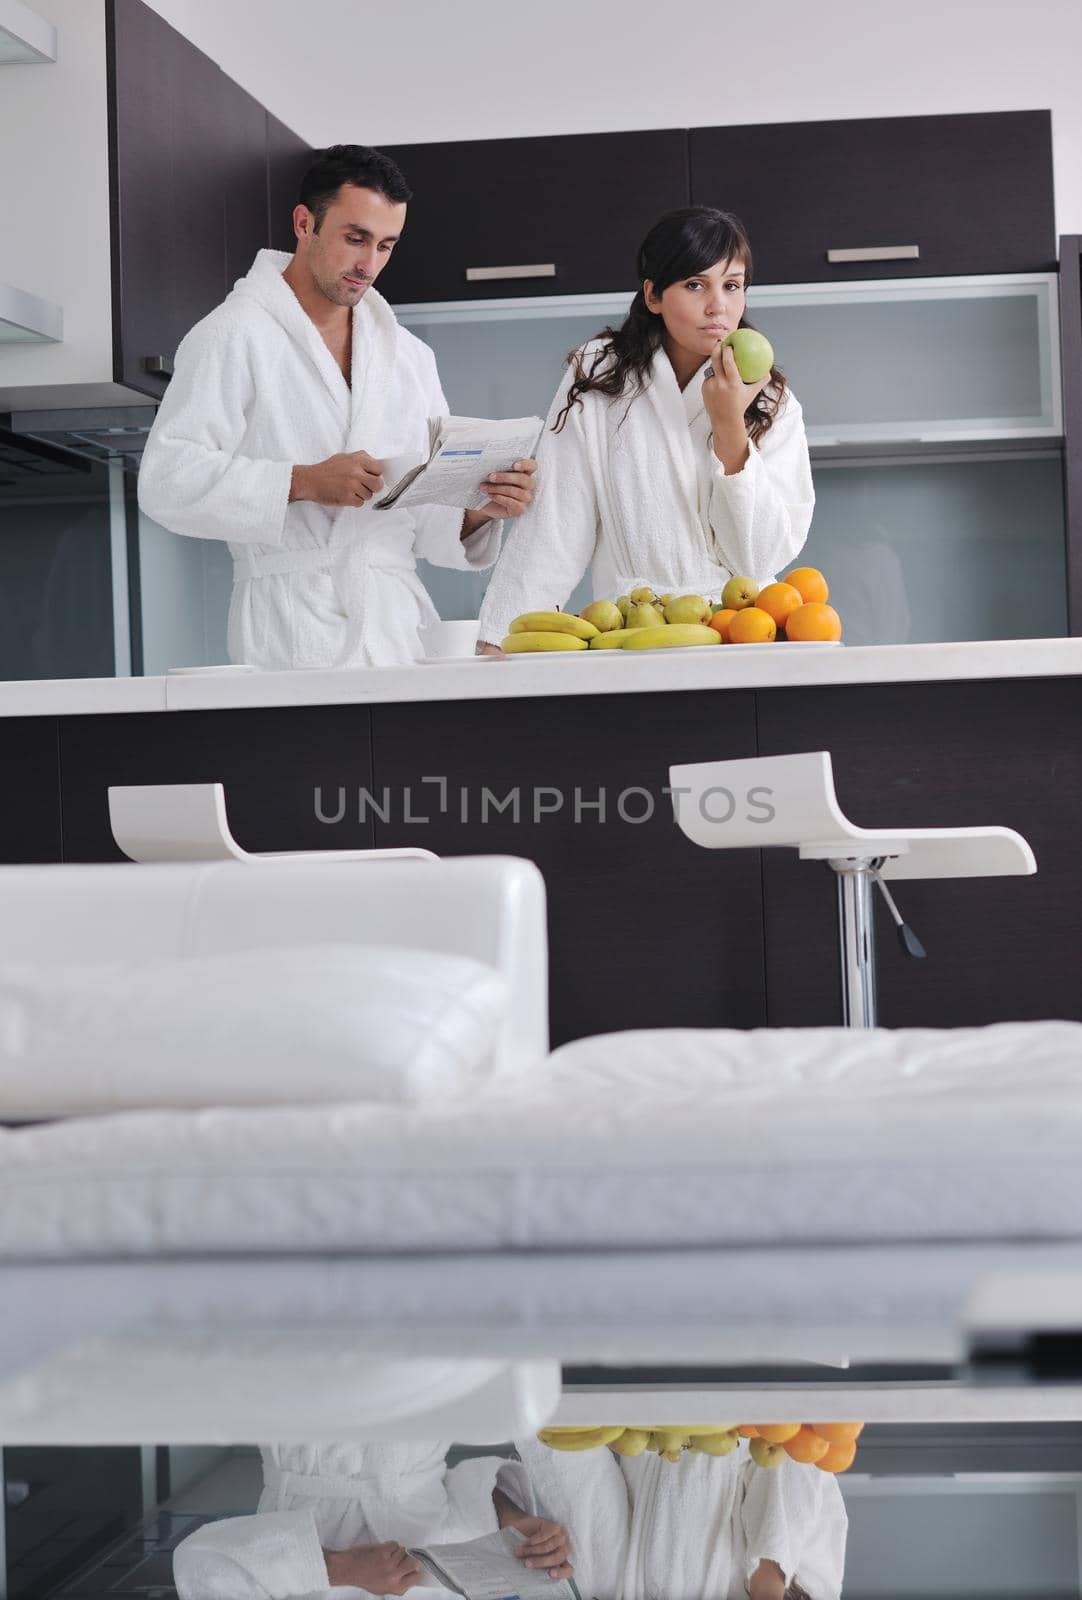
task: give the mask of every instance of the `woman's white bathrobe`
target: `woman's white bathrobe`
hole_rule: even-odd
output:
[[[569,1528],[572,1558],[584,1600],[746,1600],[745,1583],[764,1558],[776,1562],[789,1582],[795,1576],[814,1600],[840,1600],[848,1519],[835,1477],[785,1459],[778,1468],[763,1470],[751,1463],[745,1448],[722,1459],[688,1452],[673,1464],[652,1453],[633,1459],[618,1458],[605,1449],[577,1454],[554,1452],[532,1440],[517,1444],[532,1486],[546,1513]]]
[[[292,467],[361,448],[377,459],[429,454],[427,419],[448,413],[431,350],[400,325],[384,299],[370,287],[353,312],[352,391],[326,345],[281,274],[292,257],[261,249],[252,268],[219,307],[190,331],[176,352],[175,371],[151,431],[139,477],[139,502],[146,515],[176,533],[228,541],[234,560],[234,587],[228,623],[231,659],[267,668],[381,666],[408,662],[423,654],[416,628],[438,616],[416,572],[416,555],[447,567],[483,568],[494,563],[503,525],[495,521],[461,541],[462,510],[442,507],[386,511],[288,501]]]
[[[805,543],[815,503],[802,409],[790,391],[760,445],[751,444],[744,469],[730,477],[712,451],[711,426],[702,398],[703,368],[681,392],[668,356],[659,348],[643,393],[616,401],[591,391],[573,408],[559,434],[551,431],[575,375],[571,365],[553,402],[538,452],[537,490],[533,504],[508,537],[481,610],[480,638],[496,644],[507,632],[510,621],[521,611],[562,607],[589,565],[595,597],[614,599],[640,584],[716,599],[731,575],[749,576],[763,584],[794,560]],[[596,339],[582,348],[586,366],[604,342]]]
[[[531,1497],[522,1466],[499,1457],[474,1457],[446,1469],[447,1443],[389,1445],[347,1444],[272,1446],[263,1448],[265,1486],[257,1514],[206,1524],[178,1545],[174,1554],[174,1579],[180,1600],[360,1600],[369,1591],[329,1585],[323,1551],[393,1540],[408,1547],[437,1542],[458,1542],[496,1531],[498,1524],[491,1493],[498,1485],[519,1505]],[[447,1595],[442,1585],[430,1584],[409,1590],[418,1599]]]

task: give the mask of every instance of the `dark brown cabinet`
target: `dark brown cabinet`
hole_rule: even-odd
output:
[[[218,304],[276,232],[271,208],[295,182],[297,170],[309,147],[141,0],[106,0],[109,75],[114,357],[115,381],[158,399],[164,393],[176,348],[187,331]]]
[[[692,202],[719,206],[738,215],[748,230],[760,284],[1055,270],[1051,113],[1044,111],[1016,112],[697,128],[688,135]]]
[[[1082,235],[1064,236],[1060,242],[1060,296],[1059,300],[1063,405],[1064,458],[1064,511],[1066,528],[1068,625],[1072,635],[1082,634]]]
[[[686,133],[670,130],[387,146],[385,151],[399,163],[413,192],[406,231],[380,285],[392,303],[619,291],[634,286],[636,248],[648,227],[664,211],[688,203]]]

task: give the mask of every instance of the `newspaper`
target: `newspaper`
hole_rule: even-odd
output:
[[[572,1579],[553,1581],[546,1569],[526,1567],[513,1553],[523,1536],[516,1529],[507,1529],[465,1542],[415,1548],[409,1551],[433,1577],[452,1592],[468,1600],[582,1600],[578,1589]]]
[[[537,416],[498,421],[463,417],[429,418],[430,451],[427,458],[397,457],[384,462],[384,481],[393,480],[393,487],[374,503],[375,509],[440,504],[470,510],[480,509],[489,498],[479,487],[489,472],[510,471],[516,461],[533,457],[545,425]]]

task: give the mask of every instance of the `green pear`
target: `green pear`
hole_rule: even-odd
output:
[[[712,613],[709,602],[701,595],[685,595],[671,600],[664,608],[665,621],[670,624],[696,624],[708,621]]]
[[[666,619],[662,613],[655,605],[648,603],[634,604],[629,611],[626,624],[629,629],[664,626]]]
[[[608,600],[596,600],[586,606],[579,614],[582,619],[591,623],[602,633],[623,627],[623,616],[615,602]]]
[[[715,1435],[692,1436],[690,1448],[712,1456],[719,1457],[727,1455],[739,1446],[740,1438],[735,1432],[726,1432]]]
[[[632,604],[654,604],[657,599],[656,593],[650,586],[638,586],[630,592],[630,600]]]
[[[745,576],[733,576],[725,585],[721,597],[723,608],[739,610],[754,604],[759,595],[759,587],[755,581]]]
[[[659,596],[656,603],[663,610],[675,597],[671,591]]]
[[[777,1468],[785,1458],[787,1454],[783,1445],[772,1443],[756,1436],[749,1441],[749,1448],[751,1456],[758,1466],[765,1468]]]
[[[616,603],[622,617],[626,620],[631,603],[629,595],[621,595],[618,599]]]

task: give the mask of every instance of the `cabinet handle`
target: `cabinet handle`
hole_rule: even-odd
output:
[[[502,267],[466,267],[465,272],[466,282],[473,282],[536,278],[555,278],[557,266],[553,263],[530,265],[517,265]]]
[[[172,360],[166,356],[157,355],[144,358],[144,368],[148,374],[163,377],[168,381],[174,374]]]
[[[920,259],[920,248],[916,245],[900,245],[902,246],[834,249],[827,249],[827,260],[831,263],[846,263]]]

